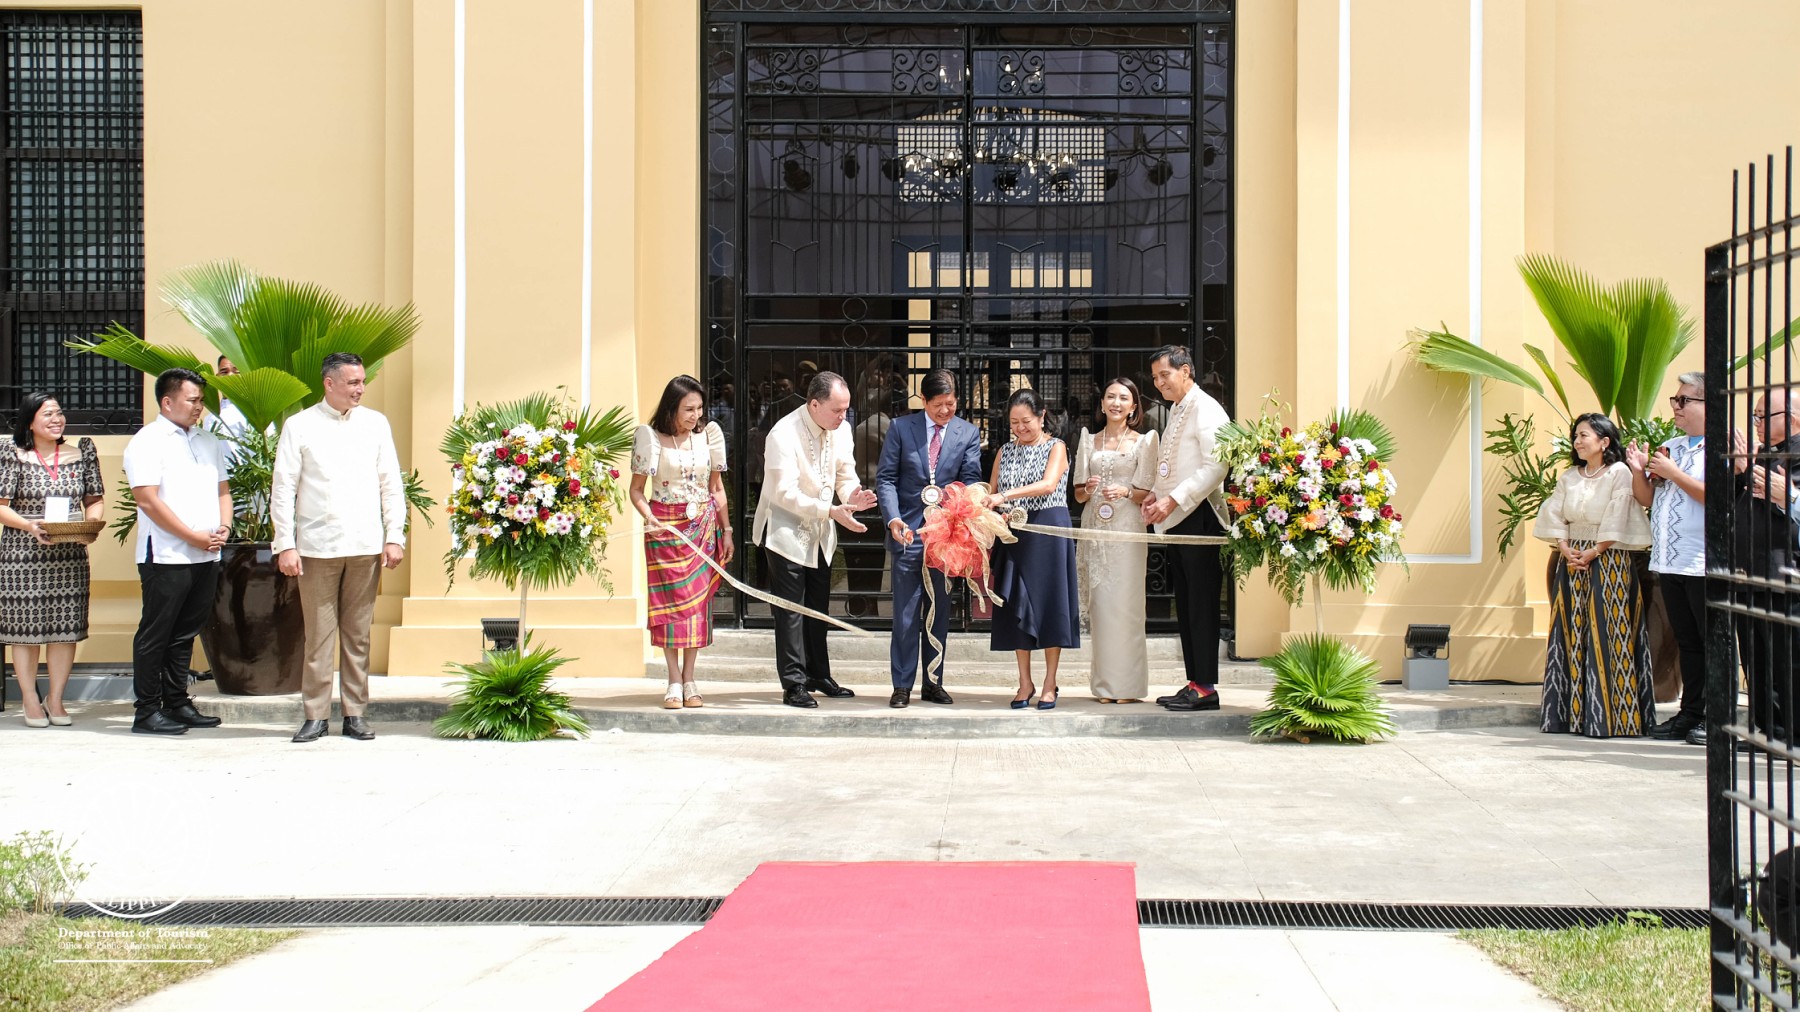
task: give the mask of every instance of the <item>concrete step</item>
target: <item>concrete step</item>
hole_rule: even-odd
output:
[[[699,670],[701,679],[731,682],[773,682],[775,678],[775,651],[773,630],[714,630],[714,644],[700,655]],[[949,639],[947,657],[947,684],[971,686],[1016,686],[1016,662],[1010,654],[991,651],[989,636],[979,633],[953,633]],[[862,636],[833,632],[828,643],[834,677],[843,684],[879,684],[890,682],[889,635]],[[1185,681],[1178,638],[1171,636],[1156,636],[1146,638],[1151,685],[1158,693]],[[1227,660],[1221,647],[1220,684],[1266,687],[1273,683],[1269,670],[1254,662]],[[1090,646],[1085,643],[1081,648],[1063,650],[1059,668],[1059,680],[1071,685],[1086,685],[1091,668]],[[645,677],[661,681],[667,679],[665,662],[658,656],[645,663]],[[1033,658],[1033,672],[1041,678],[1043,659]]]
[[[703,708],[662,710],[660,688],[634,679],[560,679],[556,687],[573,695],[575,707],[595,733],[668,733],[832,737],[985,739],[989,738],[1092,737],[1241,738],[1248,734],[1249,719],[1265,702],[1260,692],[1224,690],[1221,711],[1172,714],[1150,703],[1106,706],[1071,684],[1054,711],[1010,710],[1011,690],[953,687],[954,706],[930,705],[916,698],[904,711],[888,708],[886,684],[858,685],[855,699],[819,699],[817,709],[787,708],[775,687],[730,685],[707,680],[702,672]],[[1386,686],[1380,690],[1400,732],[1487,727],[1536,727],[1539,717],[1539,689],[1535,686],[1470,686],[1437,693],[1414,693]],[[425,724],[446,712],[451,679],[393,678],[375,680],[367,715],[380,734],[430,735]],[[201,712],[219,714],[233,733],[255,733],[248,725],[261,725],[271,736],[286,737],[301,718],[298,696],[238,697],[195,696]],[[78,720],[129,718],[129,705],[95,703],[78,714]]]
[[[713,645],[702,655],[704,659],[728,658],[774,660],[774,631],[768,630],[715,629]],[[833,661],[887,661],[891,636],[883,630],[865,637],[833,630],[828,635],[828,648]],[[974,658],[992,653],[988,633],[952,633],[947,644],[950,657]],[[1173,636],[1148,636],[1146,640],[1148,658],[1153,669],[1162,662],[1179,666],[1182,655],[1178,638]],[[1063,650],[1063,663],[1086,663],[1092,645],[1085,634],[1082,647]],[[1220,660],[1227,659],[1222,643]]]
[[[967,660],[953,650],[946,663],[946,684],[952,686],[1014,686],[1018,683],[1016,663],[1010,656],[1003,659],[984,648],[976,658]],[[710,650],[702,653],[696,671],[702,680],[739,683],[776,682],[775,660],[716,656]],[[832,676],[842,684],[880,684],[891,681],[890,666],[886,660],[841,660],[832,654]],[[1270,672],[1259,665],[1242,662],[1222,663],[1219,670],[1220,684],[1266,688],[1274,683]],[[1179,663],[1150,664],[1150,684],[1155,694],[1162,694],[1185,681],[1184,670]],[[1062,684],[1087,686],[1091,667],[1085,660],[1072,662],[1065,658],[1059,666],[1058,679]],[[665,663],[659,659],[646,662],[644,677],[665,683],[667,676]],[[1033,677],[1041,681],[1044,667],[1042,658],[1033,658]]]

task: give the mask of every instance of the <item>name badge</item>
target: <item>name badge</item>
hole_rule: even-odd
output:
[[[1098,517],[1101,522],[1108,522],[1114,517],[1114,506],[1110,503],[1100,503],[1097,513]]]
[[[43,522],[60,523],[68,522],[71,508],[71,498],[64,496],[45,497]]]
[[[934,484],[925,486],[921,491],[920,496],[923,503],[928,506],[935,506],[941,501],[942,495],[942,490]]]
[[[1168,462],[1164,461],[1164,462],[1159,463],[1158,470],[1159,477],[1166,478],[1170,475],[1170,466]]]

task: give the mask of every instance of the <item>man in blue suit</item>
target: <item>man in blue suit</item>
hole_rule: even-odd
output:
[[[895,419],[885,437],[876,476],[877,500],[887,528],[886,546],[892,561],[893,629],[890,653],[893,686],[890,707],[906,708],[922,657],[927,672],[938,654],[926,637],[927,607],[923,545],[915,533],[924,521],[924,509],[940,500],[942,488],[952,482],[975,483],[983,480],[980,463],[980,433],[975,425],[956,416],[957,402],[954,374],[941,368],[928,373],[920,385],[925,410]],[[941,644],[947,640],[951,602],[942,571],[931,570],[937,602],[937,620],[931,632]],[[936,682],[925,677],[920,694],[927,702],[950,704],[953,700],[941,685],[941,668]]]

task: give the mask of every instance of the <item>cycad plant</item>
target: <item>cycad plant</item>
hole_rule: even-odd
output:
[[[1340,640],[1321,634],[1301,636],[1289,642],[1281,652],[1261,660],[1275,675],[1268,708],[1251,717],[1251,733],[1258,737],[1289,737],[1305,741],[1317,736],[1329,736],[1335,740],[1365,742],[1397,732],[1376,688],[1380,665]]]
[[[1582,408],[1617,418],[1627,439],[1660,442],[1677,431],[1671,420],[1654,418],[1669,367],[1694,337],[1694,324],[1660,279],[1633,279],[1609,286],[1554,256],[1535,254],[1519,258],[1518,269],[1575,372],[1588,386],[1592,399]],[[1567,385],[1542,349],[1527,343],[1523,348],[1543,376],[1442,329],[1414,331],[1413,357],[1429,369],[1504,382],[1536,392],[1558,416],[1565,432],[1579,412],[1571,407]],[[1523,525],[1553,489],[1567,454],[1538,455],[1530,417],[1506,414],[1497,429],[1487,430],[1487,451],[1502,458],[1510,487],[1497,545],[1503,558]]]
[[[522,643],[520,649],[493,651],[477,664],[452,664],[450,670],[465,677],[456,685],[460,692],[449,710],[433,723],[438,735],[451,738],[488,739],[517,742],[541,740],[563,731],[585,738],[590,730],[584,719],[572,709],[570,696],[552,689],[549,682],[556,669],[569,661],[552,648],[530,648]]]
[[[231,469],[230,482],[238,512],[233,536],[240,540],[266,540],[271,526],[269,517],[270,467],[279,426],[288,417],[323,400],[322,362],[329,353],[344,352],[360,355],[369,381],[375,379],[384,359],[405,347],[419,330],[419,319],[413,306],[387,307],[375,303],[353,306],[318,285],[261,276],[236,261],[224,260],[191,266],[172,273],[160,284],[160,296],[218,351],[241,369],[238,375],[224,376],[185,347],[152,344],[116,321],[89,340],[68,343],[76,352],[99,355],[153,375],[178,366],[206,376],[205,401],[216,416],[221,396],[228,397],[249,423]],[[414,471],[408,482],[409,499],[428,516],[432,505]]]

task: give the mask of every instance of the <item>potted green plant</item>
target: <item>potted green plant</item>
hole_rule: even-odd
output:
[[[409,344],[420,324],[413,306],[351,305],[319,286],[259,275],[234,260],[195,265],[172,273],[160,286],[160,296],[217,350],[240,368],[238,375],[223,375],[185,348],[151,344],[117,322],[89,340],[69,343],[77,352],[100,355],[155,376],[168,368],[187,368],[206,376],[206,406],[217,416],[222,395],[241,411],[248,424],[234,437],[228,478],[235,507],[233,536],[222,552],[219,592],[201,638],[219,691],[229,694],[256,695],[298,692],[304,659],[304,629],[296,581],[277,572],[270,558],[272,477],[281,424],[290,416],[324,399],[320,365],[330,352],[350,352],[362,356],[368,378],[373,382],[384,359]],[[415,470],[408,477],[408,503],[428,519],[433,504]],[[136,507],[125,487],[113,529],[122,542],[130,535]]]
[[[1381,564],[1406,562],[1400,546],[1404,519],[1393,500],[1398,486],[1389,466],[1396,451],[1394,436],[1369,412],[1341,410],[1328,421],[1312,423],[1297,431],[1283,424],[1267,400],[1259,418],[1222,426],[1217,437],[1220,458],[1230,466],[1226,489],[1229,520],[1225,550],[1240,586],[1259,566],[1290,605],[1301,603],[1307,583],[1312,585],[1316,633],[1287,643],[1281,652],[1262,661],[1276,676],[1268,708],[1252,718],[1252,734],[1308,741],[1316,735],[1363,742],[1395,731],[1375,688],[1378,665],[1341,640],[1325,635],[1320,588],[1373,592]]]

